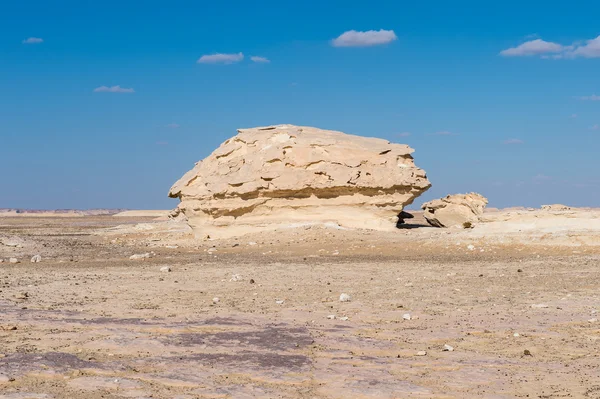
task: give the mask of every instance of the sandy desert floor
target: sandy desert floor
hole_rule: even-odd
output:
[[[423,227],[417,217],[411,227],[391,232],[350,231],[313,225],[230,240],[195,241],[183,224],[144,217],[119,217],[103,216],[74,218],[0,217],[0,306],[0,399],[51,398],[411,398],[600,398],[600,240],[599,213],[538,216],[515,211],[511,214],[491,214],[489,222],[470,230],[448,230]],[[131,260],[130,255],[149,253],[149,259]],[[352,297],[347,303],[339,301],[342,292]],[[29,260],[38,253],[43,261],[31,264]],[[11,257],[19,258],[20,263],[8,263]]]

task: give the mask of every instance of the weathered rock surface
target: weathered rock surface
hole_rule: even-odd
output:
[[[382,139],[363,137],[309,127],[280,125],[267,127],[238,130],[238,134],[226,141],[207,158],[199,162],[171,188],[169,195],[182,201],[172,215],[184,214],[198,237],[226,237],[289,226],[317,223],[334,223],[344,227],[391,230],[395,228],[399,212],[430,187],[425,172],[414,165],[411,148],[406,145],[394,144]]]
[[[488,199],[477,193],[469,193],[467,194],[459,194],[449,195],[443,198],[434,200],[423,204],[424,216],[429,224],[436,227],[455,227],[453,226],[467,227],[469,223],[473,223],[479,220],[479,216],[483,214],[484,209],[488,202]]]
[[[567,211],[571,210],[571,207],[565,205],[559,204],[553,204],[549,205],[542,205],[541,208],[542,210],[547,211]]]

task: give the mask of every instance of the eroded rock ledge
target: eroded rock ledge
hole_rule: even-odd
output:
[[[226,141],[208,157],[199,162],[171,187],[169,195],[181,201],[174,214],[183,213],[198,237],[229,237],[261,230],[270,230],[297,224],[334,223],[343,227],[394,230],[399,212],[430,187],[425,172],[414,165],[411,148],[406,145],[391,143],[387,140],[350,135],[340,132],[288,125],[272,126],[238,130],[238,134]]]

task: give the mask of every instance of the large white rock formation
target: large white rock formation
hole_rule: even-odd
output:
[[[181,201],[173,215],[184,214],[197,237],[221,238],[289,226],[319,223],[334,223],[342,227],[394,230],[398,213],[431,186],[425,172],[414,165],[411,147],[375,138],[369,138],[309,127],[280,125],[238,130],[238,134],[226,141],[208,157],[199,162],[171,187],[169,195]]]

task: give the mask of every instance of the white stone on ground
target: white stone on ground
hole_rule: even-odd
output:
[[[343,293],[342,293],[339,298],[339,301],[342,302],[347,302],[351,301],[351,296],[349,294]]]

